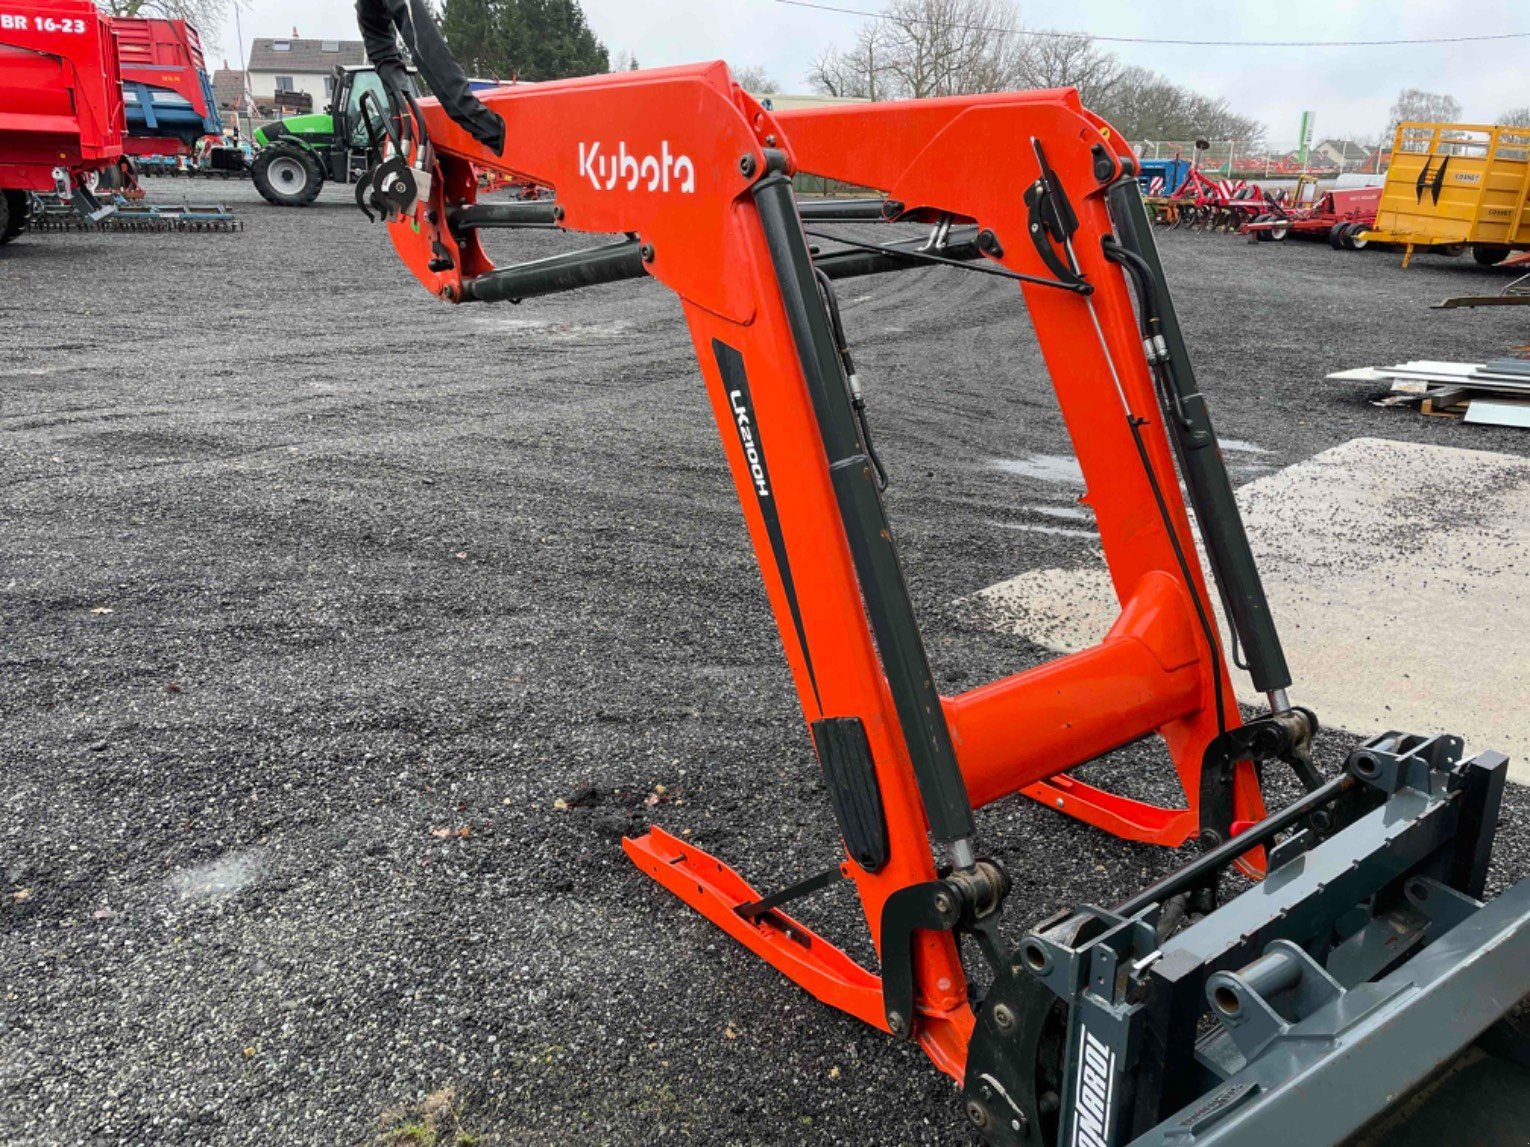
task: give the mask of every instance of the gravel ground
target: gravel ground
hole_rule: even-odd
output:
[[[951,1086],[919,1054],[813,1002],[635,872],[618,839],[652,821],[693,837],[766,888],[831,863],[837,838],[774,633],[676,303],[658,284],[624,284],[501,309],[445,307],[421,291],[337,187],[310,210],[268,209],[246,184],[207,184],[193,194],[235,202],[248,225],[240,235],[30,235],[0,254],[3,519],[4,720],[0,727],[0,1142],[362,1143],[415,1122],[462,1127],[487,1143],[790,1140],[868,1144],[965,1141]],[[888,496],[933,657],[946,688],[965,687],[1043,656],[1022,639],[988,632],[949,603],[1027,568],[1073,565],[1088,539],[1008,527],[1048,523],[1056,486],[994,461],[1069,452],[1027,323],[1001,281],[935,269],[846,285],[846,317],[894,484]],[[1260,445],[1280,467],[1362,434],[1525,454],[1530,437],[1368,406],[1366,389],[1323,382],[1330,369],[1413,358],[1478,359],[1525,338],[1516,314],[1428,311],[1443,295],[1497,289],[1501,275],[1426,258],[1404,273],[1393,255],[1170,233],[1161,243],[1191,345],[1222,433]],[[1173,855],[1118,843],[1017,799],[984,811],[984,839],[1017,877],[1009,915],[1017,927],[1082,898],[1111,899],[1173,864]],[[802,912],[863,955],[852,897],[841,889]],[[1497,879],[1529,868],[1524,793],[1513,793]],[[568,249],[577,238],[528,233],[498,238],[503,260]],[[1138,747],[1113,764],[1157,767],[1137,790],[1164,787],[1155,752]],[[1331,764],[1349,740],[1330,733],[1322,746]],[[174,199],[186,185],[157,181],[152,194]]]

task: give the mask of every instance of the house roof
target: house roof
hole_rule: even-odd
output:
[[[233,69],[219,69],[214,72],[212,77],[216,104],[220,109],[235,109],[241,105],[244,92],[244,77],[241,71]]]
[[[1362,160],[1372,154],[1373,150],[1349,140],[1331,139],[1324,139],[1318,146],[1320,149],[1341,155],[1346,162]]]
[[[329,74],[336,65],[362,65],[367,62],[362,41],[289,38],[256,38],[252,44],[248,66],[251,71],[273,72],[287,74]]]

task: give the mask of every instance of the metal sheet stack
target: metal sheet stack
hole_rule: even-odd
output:
[[[1390,383],[1391,394],[1377,404],[1389,406],[1419,404],[1425,414],[1462,415],[1467,422],[1530,428],[1530,359],[1509,357],[1482,363],[1412,361],[1388,367],[1360,367],[1326,375],[1332,381]]]

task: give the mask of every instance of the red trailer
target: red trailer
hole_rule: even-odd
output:
[[[118,194],[104,207],[85,186],[88,175],[127,165],[126,154],[173,153],[203,135],[203,114],[216,116],[209,89],[194,100],[182,94],[199,84],[201,53],[194,32],[181,21],[118,21],[103,17],[89,0],[0,0],[0,243],[13,239],[29,225],[52,229],[99,225],[117,230],[233,230],[240,224],[221,206],[131,206]],[[149,116],[128,114],[118,50],[126,57],[130,91],[149,94],[133,102]],[[139,129],[140,140],[128,141],[132,130]]]
[[[1242,229],[1254,241],[1282,241],[1291,236],[1328,240],[1335,249],[1361,250],[1367,242],[1361,235],[1373,226],[1381,197],[1382,187],[1359,187],[1319,191],[1315,177],[1304,177],[1299,181],[1293,201],[1270,204],[1271,210],[1246,223]]]
[[[106,23],[115,45],[123,92],[126,129],[124,149],[129,155],[190,155],[198,139],[221,134],[222,126],[197,31],[183,20],[107,17]]]
[[[88,173],[114,164],[123,151],[123,105],[116,51],[106,26],[94,5],[86,0],[0,0],[0,193],[4,219],[0,223],[0,243],[15,237],[25,225],[29,192],[53,192],[59,185],[57,169],[72,191]]]

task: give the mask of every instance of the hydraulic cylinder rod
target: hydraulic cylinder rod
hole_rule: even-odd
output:
[[[555,228],[560,215],[558,205],[551,201],[530,201],[532,202],[476,203],[447,207],[446,216],[449,224],[455,231],[495,228]]]
[[[880,199],[861,198],[857,199],[831,199],[800,201],[798,208],[800,217],[805,221],[878,221],[884,219],[884,201]]]
[[[1152,273],[1157,315],[1167,360],[1164,366],[1171,390],[1169,407],[1164,413],[1216,581],[1222,593],[1230,621],[1245,652],[1250,675],[1258,692],[1279,695],[1291,684],[1291,677],[1205,401],[1197,385],[1136,180],[1128,177],[1113,184],[1108,192],[1111,215],[1121,246],[1144,261]]]
[[[974,817],[932,672],[913,611],[889,525],[857,425],[826,306],[816,280],[789,179],[777,171],[762,178],[754,187],[753,194],[803,372],[815,410],[844,528],[884,672],[903,733],[931,832],[938,842],[949,846],[958,869],[970,864]]]
[[[625,240],[606,246],[578,251],[497,269],[463,282],[463,301],[512,301],[640,277],[647,273],[638,240]]]

